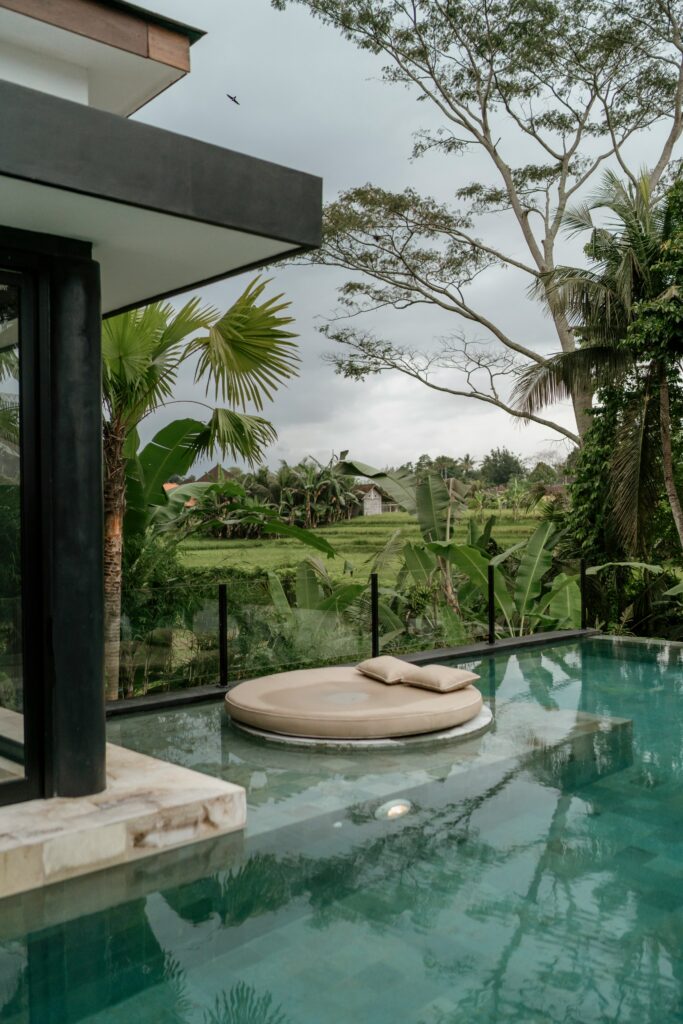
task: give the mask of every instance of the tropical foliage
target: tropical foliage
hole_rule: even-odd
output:
[[[649,524],[663,484],[682,549],[683,545],[683,512],[676,484],[673,448],[680,433],[680,416],[672,419],[672,402],[677,409],[681,401],[679,334],[683,311],[679,290],[683,228],[683,183],[678,183],[662,196],[652,194],[647,176],[625,185],[611,172],[605,173],[601,189],[582,206],[568,211],[564,219],[573,232],[587,231],[591,234],[585,250],[591,264],[590,268],[558,267],[543,283],[550,307],[561,310],[581,338],[581,347],[570,353],[561,353],[520,375],[516,390],[518,408],[531,411],[565,398],[578,389],[598,391],[598,399],[611,408],[611,451],[605,462],[609,481],[607,509],[616,535],[628,554],[647,555]],[[607,224],[595,222],[596,210],[608,216]]]
[[[205,424],[183,425],[188,466],[199,453],[219,450],[255,463],[276,435],[271,423],[259,416],[249,415],[243,409],[248,401],[260,410],[276,388],[297,373],[298,358],[285,302],[278,296],[261,302],[267,281],[253,281],[224,315],[192,298],[178,312],[168,303],[158,303],[105,320],[103,327],[103,352],[105,547],[105,669],[107,696],[114,700],[118,694],[123,533],[129,460],[136,460],[139,444],[138,427],[145,418],[173,398],[180,367],[190,359],[195,362],[195,379],[225,405],[206,409],[211,413]]]

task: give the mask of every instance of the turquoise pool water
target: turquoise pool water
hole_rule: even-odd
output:
[[[5,1024],[167,1024],[593,1024],[665,1024],[683,1019],[683,647],[595,639],[501,654],[480,663],[483,690],[495,709],[496,728],[468,746],[349,756],[285,751],[237,736],[214,705],[112,722],[111,739],[241,781],[248,788],[251,822],[248,837],[232,837],[0,903],[0,1023]],[[395,795],[409,799],[413,812],[393,821],[375,818],[376,807]]]

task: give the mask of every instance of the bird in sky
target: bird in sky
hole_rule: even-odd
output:
[[[237,105],[240,105],[239,102],[235,96],[228,94],[226,94],[227,98],[228,98],[234,103]]]

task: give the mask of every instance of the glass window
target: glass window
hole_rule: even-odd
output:
[[[22,652],[21,549],[21,478],[19,381],[20,377],[20,288],[6,281],[10,275],[0,277],[0,783],[24,777],[24,698]]]

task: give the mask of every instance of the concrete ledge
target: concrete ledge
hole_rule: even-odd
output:
[[[11,805],[0,809],[0,898],[23,892],[116,865],[128,863],[161,852],[242,829],[246,822],[246,798],[243,788],[219,779],[113,745],[107,745],[107,788],[100,794],[74,799],[56,798]]]

